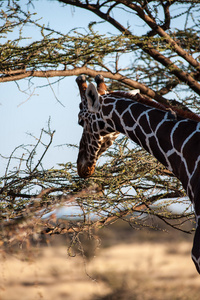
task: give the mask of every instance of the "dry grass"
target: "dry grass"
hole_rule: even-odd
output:
[[[115,246],[102,252],[100,256],[94,259],[90,267],[91,272],[93,272],[103,280],[112,288],[112,292],[108,298],[102,298],[105,299],[116,299],[159,300],[163,299],[167,300],[178,299],[182,300],[187,299],[195,300],[199,299],[200,287],[200,278],[195,269],[193,263],[190,258],[190,250],[191,244],[188,242],[182,242],[176,245],[172,245],[168,243],[158,244],[160,243],[147,243]]]
[[[67,250],[67,246],[60,245],[56,246],[30,248],[30,251],[19,251],[12,254],[7,254],[3,252],[0,257],[0,300],[35,300],[39,299],[52,300],[132,300],[199,300],[200,290],[200,277],[197,273],[190,257],[190,253],[192,244],[191,239],[180,239],[177,243],[175,239],[168,238],[166,241],[159,242],[154,240],[131,239],[116,242],[112,245],[106,248],[101,247],[96,256],[85,262],[81,256],[77,256],[74,258],[68,257]]]
[[[90,299],[93,294],[98,293],[99,295],[103,295],[110,291],[103,282],[97,284],[92,281],[86,274],[83,261],[80,257],[72,258],[68,257],[66,247],[60,245],[58,248],[52,247],[46,247],[33,256],[33,252],[30,257],[25,257],[21,260],[17,257],[5,255],[2,256],[0,264],[1,268],[0,277],[0,300],[24,300],[43,299],[47,300],[56,299],[72,299],[76,300],[85,299]]]

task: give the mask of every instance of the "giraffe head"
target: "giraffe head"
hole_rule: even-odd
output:
[[[83,128],[83,132],[80,143],[79,148],[79,152],[77,162],[77,167],[79,176],[84,178],[88,177],[92,175],[95,169],[96,163],[101,154],[105,151],[111,146],[119,134],[106,124],[102,117],[101,108],[102,99],[102,95],[106,94],[107,89],[102,76],[98,75],[94,78],[97,84],[97,89],[92,82],[87,88],[86,80],[85,76],[81,75],[77,77],[76,81],[78,85],[81,97],[80,110],[78,117],[78,122]]]

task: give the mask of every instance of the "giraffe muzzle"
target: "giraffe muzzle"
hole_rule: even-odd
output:
[[[95,164],[91,166],[85,165],[83,165],[77,162],[77,167],[78,175],[82,178],[87,178],[89,177],[94,173],[95,169]]]

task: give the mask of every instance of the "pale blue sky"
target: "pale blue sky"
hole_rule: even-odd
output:
[[[78,108],[80,99],[78,89],[75,81],[76,76],[65,78],[57,84],[52,85],[57,98],[62,102],[65,107],[60,105],[50,87],[36,88],[36,86],[40,86],[48,84],[47,79],[35,78],[31,80],[34,83],[26,93],[20,92],[17,86],[17,83],[22,91],[28,87],[27,81],[30,79],[20,80],[16,82],[1,83],[1,89],[0,110],[1,114],[0,125],[0,141],[1,139],[0,153],[4,156],[9,156],[16,146],[23,144],[35,143],[33,139],[26,133],[30,133],[39,138],[41,128],[46,128],[50,116],[51,118],[51,129],[56,131],[54,138],[53,143],[44,160],[44,167],[49,168],[56,166],[57,163],[64,163],[70,161],[75,162],[77,158],[78,150],[69,148],[65,146],[57,148],[57,145],[69,143],[70,144],[79,144],[82,129],[77,123]],[[102,21],[90,12],[76,8],[75,9],[70,6],[64,7],[56,1],[44,1],[34,1],[35,10],[37,13],[37,18],[43,18],[39,22],[64,33],[68,33],[72,28],[79,27],[87,28],[88,23],[92,21]],[[24,32],[26,36],[36,39],[40,36],[39,31],[36,32],[33,27],[29,26]],[[104,23],[100,25],[101,33],[111,32],[118,33],[111,25]],[[6,162],[0,157],[1,170],[0,174],[4,173]],[[120,12],[118,16],[125,26],[127,22]],[[16,38],[15,34],[11,34],[10,38]],[[54,82],[56,78],[50,78],[49,81]],[[139,25],[139,21],[135,20],[136,25]],[[137,26],[137,30],[142,28]],[[31,41],[27,39],[27,44]]]
[[[49,86],[41,88],[34,89],[37,85],[41,86],[49,83],[46,79],[36,78],[31,81],[35,83],[27,92],[27,94],[20,92],[15,82],[1,83],[1,90],[0,109],[1,113],[0,124],[0,141],[1,139],[0,153],[5,156],[9,156],[15,147],[19,145],[33,143],[34,139],[30,137],[27,133],[31,133],[39,138],[41,128],[46,128],[49,117],[51,117],[51,126],[52,130],[56,130],[53,143],[45,158],[45,167],[50,168],[61,162],[76,161],[77,151],[65,147],[59,148],[54,146],[67,143],[78,144],[81,135],[82,129],[77,123],[79,96],[78,90],[75,81],[75,77],[67,77],[58,84],[52,86],[57,98],[62,102],[65,107],[61,106],[56,99],[54,94]],[[81,21],[79,12],[73,13],[70,7],[63,8],[58,2],[39,1],[34,3],[38,16],[42,17],[41,24],[47,24],[51,27],[66,33],[71,29],[78,26],[86,26],[88,22],[88,15],[83,10],[81,13]],[[33,28],[28,27],[26,32],[27,36],[31,36],[37,39],[37,35]],[[27,88],[27,79],[17,82],[22,90]],[[6,163],[1,159],[1,175]],[[55,78],[48,80],[52,82],[55,81]],[[33,96],[29,97],[33,92]]]

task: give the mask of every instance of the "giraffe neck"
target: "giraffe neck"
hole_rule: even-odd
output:
[[[182,118],[176,109],[176,113],[168,107],[164,107],[157,104],[152,105],[152,102],[143,101],[141,96],[136,95],[134,99],[130,99],[130,93],[106,93],[102,77],[96,78],[98,93],[95,87],[92,83],[87,87],[85,78],[82,76],[77,78],[81,96],[81,101],[79,117],[79,124],[83,126],[84,130],[80,143],[77,165],[79,175],[85,178],[93,174],[96,162],[101,153],[109,147],[120,131],[149,152],[178,177],[182,183],[189,197],[193,201],[196,217],[196,228],[192,251],[192,257],[198,272],[200,273],[200,203],[199,199],[200,191],[200,118],[195,114],[186,115],[181,113]],[[101,93],[101,87],[104,89]]]
[[[179,118],[175,120],[170,112],[163,111],[156,108],[145,105],[126,98],[120,98],[114,101],[110,95],[105,95],[102,110],[103,117],[107,124],[115,130],[124,134],[139,145],[143,147],[179,178],[188,195],[194,203],[199,193],[200,180],[198,175],[200,167],[200,122],[196,122],[188,119]],[[196,204],[196,213],[198,210],[200,215],[200,205]]]

